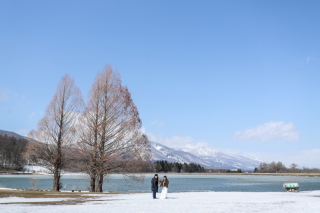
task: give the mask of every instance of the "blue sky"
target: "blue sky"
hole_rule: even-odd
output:
[[[151,140],[175,147],[205,143],[219,150],[244,154],[269,162],[273,161],[281,161],[288,165],[294,162],[301,166],[320,167],[320,112],[320,26],[320,1],[150,1],[17,1],[1,0],[0,8],[0,129],[16,132],[25,135],[35,127],[52,98],[60,79],[67,73],[74,78],[85,99],[97,73],[108,63],[121,74],[123,84],[127,85],[139,110],[143,123],[144,130]]]

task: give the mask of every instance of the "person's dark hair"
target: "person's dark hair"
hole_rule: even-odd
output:
[[[156,177],[156,175],[158,179],[158,175],[159,174],[155,174],[154,177]]]
[[[167,180],[167,176],[163,176],[166,178]]]

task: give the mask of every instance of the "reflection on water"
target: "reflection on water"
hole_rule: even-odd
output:
[[[195,191],[199,192],[204,191],[228,191],[251,192],[283,192],[282,184],[286,182],[298,182],[300,185],[300,191],[316,190],[320,190],[320,177],[305,177],[283,176],[265,176],[243,175],[234,175],[230,176],[226,175],[174,175],[166,174],[170,182],[169,189],[170,192],[191,192]],[[0,187],[12,188],[29,189],[33,188],[42,189],[51,189],[53,180],[51,175],[0,175]],[[145,179],[143,183],[135,182],[131,180],[124,179],[122,175],[113,175],[106,179],[103,188],[104,191],[130,192],[151,192],[151,180],[153,174],[145,175]],[[85,175],[64,175],[61,180],[62,184],[62,190],[77,190],[88,191],[89,185],[89,178]]]

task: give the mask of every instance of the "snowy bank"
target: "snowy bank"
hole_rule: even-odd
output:
[[[256,212],[270,212],[274,213],[293,212],[306,212],[304,213],[320,212],[320,191],[309,191],[307,192],[292,193],[286,192],[201,192],[179,193],[170,193],[167,200],[156,199],[152,199],[151,193],[131,194],[100,194],[95,198],[90,198],[84,203],[73,205],[31,205],[26,202],[27,198],[16,198],[12,197],[6,198],[0,198],[0,205],[1,213],[7,213],[11,212],[17,213],[24,212],[43,213],[60,212],[58,213],[69,212],[85,213],[88,212],[110,212],[114,213],[133,212],[151,212],[155,213],[174,212],[233,212],[241,213]],[[36,201],[41,202],[47,202],[46,198],[37,198]],[[20,202],[19,205],[14,203]],[[26,204],[21,204],[22,201]]]
[[[32,173],[45,174],[49,174],[50,172],[47,168],[40,166],[34,166],[26,165],[22,168],[24,169],[26,173]]]

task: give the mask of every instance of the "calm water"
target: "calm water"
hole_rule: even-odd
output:
[[[284,176],[280,177],[276,176],[264,176],[234,175],[230,176],[226,175],[172,175],[168,174],[167,176],[170,182],[169,188],[170,192],[212,191],[228,191],[251,192],[283,192],[282,184],[286,182],[298,182],[300,185],[300,191],[316,190],[320,190],[320,177],[300,177]],[[34,188],[41,189],[52,189],[52,176],[48,175],[0,175],[0,187],[26,189]],[[133,192],[150,192],[151,179],[153,175],[145,175],[145,179],[143,183],[135,182],[131,180],[126,180],[120,175],[113,175],[104,182],[104,191]],[[88,177],[84,175],[63,175],[61,183],[62,181],[63,190],[77,190],[88,191],[89,183]]]

